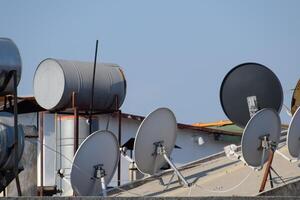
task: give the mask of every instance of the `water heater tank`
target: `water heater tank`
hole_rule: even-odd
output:
[[[72,188],[70,184],[70,175],[74,153],[74,116],[70,115],[58,115],[56,119],[57,126],[56,127],[56,138],[57,136],[56,145],[57,148],[56,161],[57,166],[56,171],[63,175],[63,179],[58,177],[57,181],[57,186],[60,191],[61,189],[61,196],[69,196],[73,194]],[[78,123],[79,130],[78,131],[79,135],[78,136],[78,144],[80,145],[89,134],[89,128],[88,117],[80,116]],[[92,132],[98,130],[98,122],[97,118],[92,118]]]
[[[42,107],[48,110],[55,110],[69,108],[72,106],[71,97],[73,92],[77,92],[77,100],[76,98],[77,105],[80,110],[87,110],[90,108],[93,73],[93,63],[89,62],[71,61],[48,58],[40,63],[35,73],[33,87],[35,97],[38,104]],[[126,82],[125,77],[120,67],[114,64],[97,64],[95,76],[94,95],[94,110],[115,110],[115,97],[118,96],[119,106],[120,107],[125,99],[126,91]]]
[[[14,42],[10,39],[6,38],[0,38],[0,88],[4,86],[4,82],[10,71],[15,70],[17,71],[17,83],[19,83],[21,76],[21,59],[19,51],[17,47]],[[0,96],[2,96],[7,94],[11,94],[13,91],[13,79],[11,79],[3,90],[0,91]]]
[[[15,137],[14,136],[14,124],[13,115],[10,113],[4,112],[0,112],[0,171],[12,169],[14,168],[15,157],[14,150]],[[24,132],[22,127],[18,126],[18,153],[19,161],[21,158],[23,153],[24,147]]]

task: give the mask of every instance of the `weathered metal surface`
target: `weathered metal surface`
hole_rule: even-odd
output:
[[[17,84],[19,83],[21,76],[21,59],[19,51],[17,47],[14,42],[10,39],[6,38],[0,38],[0,87],[3,87],[5,84],[5,80],[8,75],[9,71],[16,70],[17,72]],[[0,95],[2,96],[3,95],[10,94],[14,91],[13,84],[13,80],[11,79],[4,88],[4,90],[0,91]]]
[[[19,177],[21,185],[22,195],[27,196],[35,196],[37,192],[37,153],[38,141],[37,143],[38,135],[37,130],[35,126],[25,126],[23,127],[25,134],[25,145],[24,152],[23,154],[20,162],[24,169],[19,175]],[[15,181],[12,181],[10,185],[7,188],[7,195],[10,196],[17,196],[17,190]]]
[[[34,95],[39,105],[48,110],[57,110],[67,108],[71,108],[72,104],[71,100],[72,92],[76,92],[76,103],[79,110],[89,110],[90,108],[92,84],[93,63],[76,61],[72,61],[52,59],[48,58],[40,63],[34,75]],[[97,64],[96,74],[95,72],[94,110],[115,110],[115,97],[117,94],[119,101],[119,107],[121,106],[125,98],[126,92],[126,82],[125,77],[121,69],[118,65],[110,64],[102,64]]]
[[[0,171],[13,169],[15,164],[14,161],[15,156],[13,151],[14,143],[15,143],[14,128],[13,115],[10,113],[5,112],[1,112],[0,115]],[[18,141],[19,148],[18,153],[19,159],[21,159],[24,147],[24,133],[23,128],[19,125],[18,130],[19,134]]]

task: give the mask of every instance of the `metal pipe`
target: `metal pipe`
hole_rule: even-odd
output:
[[[91,96],[90,110],[89,117],[89,132],[91,135],[92,131],[92,117],[94,106],[94,96],[95,80],[96,64],[97,60],[98,44],[98,40],[96,40],[96,46],[94,60],[93,72],[92,77],[93,77],[92,81]]]
[[[107,195],[107,190],[104,176],[101,176],[100,180],[101,180],[102,195],[104,197],[108,196]]]
[[[38,133],[39,131],[39,112],[36,112],[36,126]]]
[[[40,196],[43,196],[43,191],[44,193],[43,186],[43,170],[44,172],[43,167],[43,142],[44,138],[43,129],[44,118],[44,114],[42,111],[41,114],[39,116],[40,120],[39,118],[39,129],[40,145],[40,173],[41,171],[40,177],[41,175],[40,179],[41,183],[40,181]]]
[[[163,156],[164,158],[175,172],[177,175],[181,180],[184,184],[185,186],[189,186],[189,184],[185,179],[182,174],[181,174],[173,163],[168,157],[166,153],[164,151]]]
[[[22,196],[21,188],[18,174],[15,178],[16,182],[17,189],[18,195],[18,196]]]
[[[122,111],[119,109],[118,109],[120,105],[118,104],[120,103],[119,100],[119,96],[117,95],[115,95],[115,111],[117,111],[118,115],[118,142],[119,148],[121,147],[122,143],[121,133],[122,117]],[[118,186],[122,185],[121,184],[121,158],[118,163],[118,167],[117,176]]]
[[[79,119],[78,109],[76,106],[74,109],[74,156],[78,148],[79,144]]]
[[[275,187],[273,185],[273,180],[271,172],[271,170],[269,170],[269,179],[271,187],[271,188]]]
[[[79,114],[77,104],[77,96],[75,92],[73,92],[72,95],[73,108],[74,116],[74,156],[78,148],[79,144],[79,139],[78,141],[79,135]]]
[[[122,120],[122,112],[120,109],[118,112],[118,125],[119,123],[118,130],[118,139],[119,147],[121,147],[122,143],[121,145],[122,140],[121,136]],[[118,186],[122,185],[121,184],[121,158],[118,163]]]
[[[132,158],[128,156],[125,152],[121,150],[121,154],[128,162],[133,163],[134,162]]]
[[[119,147],[123,146],[122,145],[122,112],[120,109],[118,112],[119,124],[118,133],[118,137]],[[118,186],[122,185],[121,184],[121,159],[119,160],[118,169]],[[117,101],[118,99],[117,103],[118,101],[117,105],[119,105],[119,99],[117,95]]]
[[[18,86],[17,71],[15,70],[11,72],[13,72],[14,91],[14,96],[13,94],[14,102],[14,129],[15,147],[15,163],[14,170],[16,181],[18,196],[22,196],[19,179],[18,175],[19,173],[19,143],[18,124],[18,99],[17,84]]]
[[[36,122],[37,132],[40,133],[39,128],[39,112],[36,112]],[[38,189],[37,191],[37,196],[38,194]],[[37,148],[38,150],[38,147]]]
[[[264,191],[268,176],[270,170],[274,155],[274,151],[271,149],[270,148],[268,162],[265,170],[261,185],[259,191],[260,192]]]

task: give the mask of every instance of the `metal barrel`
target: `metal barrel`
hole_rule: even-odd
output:
[[[56,165],[57,171],[63,175],[63,178],[57,179],[57,183],[58,189],[62,191],[61,195],[64,196],[72,195],[73,191],[70,182],[70,173],[73,159],[74,155],[74,115],[57,115],[56,144],[57,152],[56,157]],[[79,131],[78,144],[80,145],[89,134],[89,128],[88,117],[80,116],[78,121],[79,125]],[[92,118],[92,131],[98,130],[98,121],[96,118]]]
[[[13,148],[15,143],[14,132],[13,114],[5,112],[0,112],[0,171],[5,170],[10,170],[14,168],[15,160],[14,148]],[[24,132],[22,126],[18,126],[18,151],[19,161],[21,158],[23,153],[24,147]]]
[[[17,82],[18,84],[21,78],[21,65],[22,67],[20,54],[18,49],[14,42],[11,39],[7,38],[0,38],[0,88],[4,87],[4,89],[0,91],[0,96],[11,94],[13,91],[13,79],[12,79],[7,83],[6,88],[5,85],[5,80],[8,75],[9,71],[16,70],[17,72]]]
[[[91,62],[71,61],[48,58],[40,63],[34,75],[33,87],[36,100],[40,106],[48,110],[56,110],[70,108],[72,105],[71,97],[73,92],[76,92],[76,104],[79,110],[89,110],[90,106],[92,85],[93,63]],[[108,110],[116,110],[115,102],[115,98],[117,95],[119,104],[117,110],[122,104],[126,95],[126,82],[124,74],[120,67],[114,64],[110,64],[98,63],[95,74],[94,97],[94,110],[106,111]]]

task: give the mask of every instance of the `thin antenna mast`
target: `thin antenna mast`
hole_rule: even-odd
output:
[[[95,76],[97,62],[98,46],[98,40],[96,40],[95,54],[94,58],[93,75],[92,83],[91,98],[90,108],[89,119],[89,134],[93,133],[92,132],[92,116],[94,104],[94,92]]]

